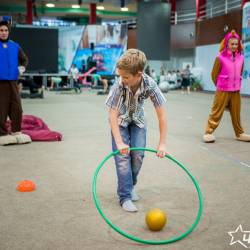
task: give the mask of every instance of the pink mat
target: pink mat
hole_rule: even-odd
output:
[[[62,139],[62,134],[58,132],[54,131],[51,131],[48,127],[44,122],[43,120],[35,116],[29,115],[23,115],[22,119],[22,123],[21,127],[22,133],[29,135],[31,137],[32,141],[61,141]],[[11,123],[8,121],[6,125],[7,125],[8,130],[10,130]]]

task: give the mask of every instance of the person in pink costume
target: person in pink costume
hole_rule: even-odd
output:
[[[213,104],[211,110],[208,120],[207,125],[205,132],[203,136],[203,141],[207,143],[211,142],[215,142],[215,137],[213,133],[218,126],[225,110],[228,109],[230,113],[231,117],[232,123],[237,140],[250,142],[250,135],[244,133],[241,123],[240,117],[241,105],[241,98],[240,93],[244,58],[242,54],[242,45],[240,40],[240,36],[233,30],[226,34],[225,38],[221,41],[220,51],[219,55],[216,57],[213,68],[211,74],[212,79],[216,87],[216,91]]]

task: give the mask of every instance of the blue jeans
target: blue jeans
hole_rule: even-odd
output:
[[[144,156],[144,151],[134,150],[129,152],[131,153],[124,155],[119,154],[113,157],[115,158],[116,169],[118,180],[118,187],[117,191],[121,204],[127,200],[131,200],[131,192],[134,186],[137,182],[137,177],[141,168]],[[131,147],[146,147],[146,128],[141,128],[133,124],[129,124],[128,127],[124,127],[120,126],[120,131],[123,142]],[[117,148],[113,135],[112,136],[112,150],[116,152]]]

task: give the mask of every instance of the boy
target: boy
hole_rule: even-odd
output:
[[[164,105],[166,100],[154,80],[143,72],[147,61],[145,55],[142,51],[135,49],[128,49],[118,61],[116,66],[118,75],[120,76],[119,80],[112,88],[107,99],[106,104],[109,108],[109,118],[112,134],[112,151],[119,150],[120,154],[115,156],[115,161],[118,180],[118,194],[121,206],[125,211],[132,212],[138,211],[133,202],[139,200],[139,196],[135,192],[134,187],[137,182],[137,177],[141,167],[144,155],[144,151],[133,151],[129,152],[130,147],[146,147],[146,124],[144,114],[144,100],[149,97],[154,104],[159,122],[160,138],[157,150],[157,156],[163,158],[166,152],[166,118]]]

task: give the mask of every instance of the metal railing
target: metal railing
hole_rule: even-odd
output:
[[[199,20],[207,19],[226,14],[239,9],[241,8],[241,0],[233,0],[215,1],[209,0],[211,1],[207,1],[206,5],[200,6],[199,9]],[[171,14],[171,23],[174,24],[184,23],[191,22],[195,22],[197,18],[196,15],[196,10],[197,9],[194,8],[183,11],[179,11],[173,12]]]

